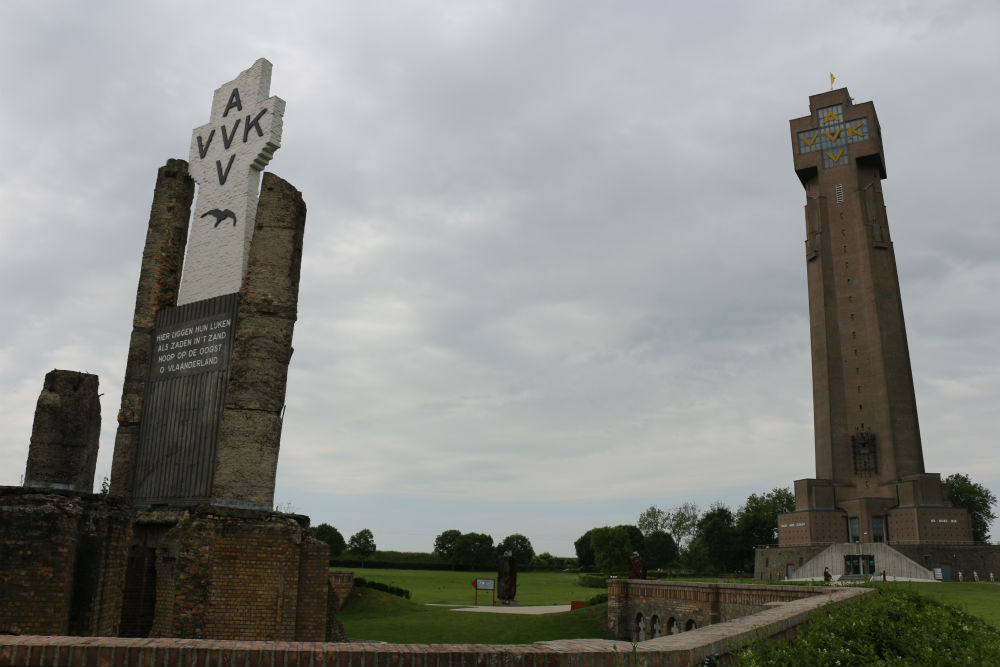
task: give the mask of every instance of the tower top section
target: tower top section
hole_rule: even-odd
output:
[[[887,177],[879,122],[872,102],[854,103],[846,88],[831,91],[810,96],[810,115],[790,121],[795,170],[803,185],[824,172],[858,164],[874,166],[878,168],[881,180]]]

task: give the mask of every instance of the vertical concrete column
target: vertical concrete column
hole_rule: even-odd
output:
[[[43,388],[37,402],[23,486],[66,489],[88,493],[92,492],[98,449],[101,419],[97,376],[68,370],[53,370],[46,374]]]
[[[214,500],[222,504],[272,509],[288,368],[292,352],[292,333],[297,314],[297,303],[306,208],[300,192],[287,182],[272,174],[264,173],[249,257],[240,295],[226,401],[220,426],[213,494]]]
[[[132,493],[132,474],[142,412],[142,400],[148,372],[156,314],[161,308],[175,305],[183,262],[195,184],[188,172],[187,161],[171,159],[158,170],[140,271],[132,329],[112,464],[111,494],[129,497]]]

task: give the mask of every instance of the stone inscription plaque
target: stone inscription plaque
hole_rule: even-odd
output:
[[[231,346],[233,331],[233,317],[229,314],[220,314],[170,325],[156,331],[154,347],[153,370],[150,378],[152,382],[169,378],[227,368],[231,353]]]
[[[163,504],[186,505],[211,502],[219,425],[225,402],[233,345],[239,294],[234,293],[162,310],[157,315],[146,387],[143,401],[144,407],[133,479],[134,501],[140,504]]]

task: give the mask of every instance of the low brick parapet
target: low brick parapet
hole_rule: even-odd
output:
[[[444,666],[448,665],[527,666],[616,665],[619,657],[631,654],[632,644],[618,640],[590,639],[570,639],[523,645],[350,643],[239,641],[156,638],[138,639],[95,637],[0,636],[0,667],[16,665],[47,665],[73,667],[93,664],[113,667],[129,665],[242,666],[370,666],[383,665]],[[634,647],[640,658],[657,665],[692,665],[700,663],[707,655],[723,655],[762,636],[785,637],[808,619],[811,613],[824,604],[848,602],[877,591],[863,588],[836,588],[825,594],[771,605],[757,614],[639,643]]]

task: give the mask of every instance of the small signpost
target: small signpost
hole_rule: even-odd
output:
[[[475,591],[475,605],[478,606],[478,595],[479,591],[490,591],[492,594],[492,603],[495,607],[496,593],[496,579],[486,579],[478,578],[473,580],[473,584]]]

